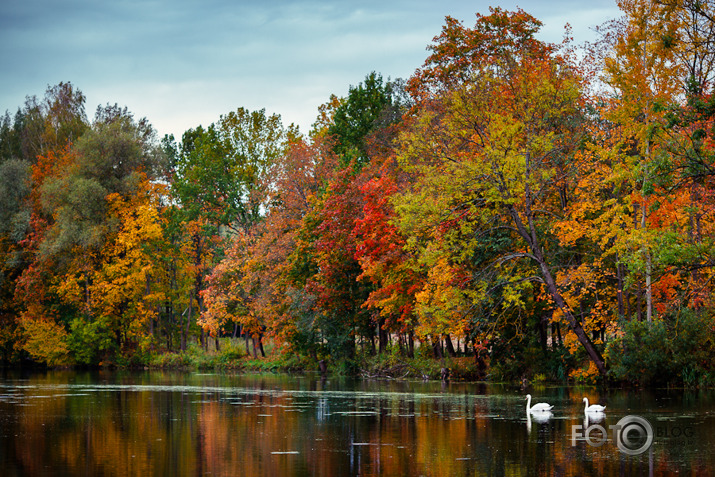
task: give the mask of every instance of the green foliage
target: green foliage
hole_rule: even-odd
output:
[[[48,178],[41,187],[40,196],[43,212],[55,221],[41,247],[43,254],[61,257],[71,255],[73,248],[77,246],[86,251],[97,251],[103,246],[108,236],[115,232],[118,224],[107,213],[106,199],[109,194],[116,193],[126,197],[136,193],[143,172],[151,179],[157,179],[162,167],[163,155],[156,146],[153,129],[143,121],[136,122],[129,112],[116,106],[109,106],[98,110],[94,125],[76,143],[76,162],[58,176]]]
[[[399,85],[390,81],[384,82],[382,76],[372,71],[359,86],[351,86],[346,99],[337,108],[334,115],[333,122],[328,129],[328,133],[336,138],[335,151],[342,159],[344,166],[353,162],[358,170],[364,166],[369,161],[368,138],[371,133],[378,131],[395,122],[400,118],[404,105],[400,104],[399,97]]]
[[[47,87],[44,98],[39,99],[35,96],[27,96],[24,106],[19,109],[12,120],[8,112],[0,121],[0,163],[7,159],[19,159],[35,164],[37,156],[74,142],[84,133],[88,126],[85,110],[85,95],[70,83],[61,82],[57,85]]]
[[[190,346],[187,351],[178,353],[164,352],[155,352],[146,359],[144,365],[152,368],[169,369],[235,370],[258,372],[274,372],[278,371],[287,372],[307,369],[316,367],[311,361],[294,353],[287,353],[283,354],[277,353],[264,359],[252,359],[245,351],[241,345],[228,338],[221,338],[221,352],[211,351],[207,352],[202,350],[197,346]]]
[[[633,320],[622,324],[623,335],[608,344],[606,352],[610,369],[609,377],[614,380],[649,385],[681,384],[689,387],[715,384],[715,363],[712,358],[715,354],[715,347],[712,336],[715,325],[711,312],[703,310],[697,311],[683,309],[677,314],[649,322]]]
[[[564,347],[556,345],[545,349],[538,343],[536,335],[532,334],[520,341],[516,336],[503,335],[494,341],[490,355],[490,366],[488,372],[491,380],[507,382],[520,381],[524,379],[532,381],[566,382],[570,372],[580,362],[587,359],[584,353],[573,355]]]
[[[111,359],[112,355],[116,352],[116,343],[109,321],[103,317],[92,322],[88,322],[80,318],[73,319],[70,323],[70,332],[67,338],[68,348],[74,359],[78,364],[85,365],[97,365],[106,359]]]
[[[610,375],[613,379],[635,382],[643,384],[663,384],[673,377],[675,370],[671,350],[668,345],[668,332],[665,322],[661,320],[656,320],[651,323],[634,320],[624,324],[623,328],[624,336],[610,342],[607,348],[606,354],[610,367]]]
[[[19,109],[13,120],[8,111],[0,119],[0,163],[8,159],[14,158],[19,159],[23,158],[21,144],[21,121],[22,115]]]
[[[195,361],[193,355],[185,352],[177,353],[168,353],[158,353],[151,356],[147,364],[149,366],[153,368],[166,369],[172,369],[191,368],[194,364]]]
[[[26,202],[31,190],[30,175],[30,163],[20,159],[10,159],[0,163],[0,236],[8,235],[17,243],[25,234],[29,220],[29,212]]]
[[[268,199],[269,174],[284,151],[285,145],[293,131],[284,129],[279,115],[266,115],[265,110],[249,111],[243,108],[238,109],[222,116],[219,121],[205,129],[200,126],[185,132],[180,147],[175,146],[170,139],[165,138],[163,148],[175,170],[174,180],[172,184],[174,195],[181,204],[185,220],[203,219],[215,226],[225,226],[237,230],[246,230],[259,220]]]

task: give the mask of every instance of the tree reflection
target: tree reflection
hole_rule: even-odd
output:
[[[45,475],[50,468],[53,475],[420,475],[439,476],[474,475],[629,475],[633,473],[659,475],[685,471],[705,475],[715,469],[713,451],[715,422],[711,406],[700,415],[696,446],[657,441],[648,454],[632,457],[621,454],[611,440],[598,448],[581,439],[572,444],[571,433],[574,425],[588,426],[598,422],[607,429],[605,417],[584,416],[577,397],[571,398],[567,389],[556,414],[527,416],[525,433],[523,409],[510,394],[481,395],[437,390],[417,392],[402,389],[380,392],[380,387],[342,387],[328,383],[254,377],[250,386],[220,377],[158,376],[80,384],[71,372],[37,376],[0,392],[0,463],[4,475]],[[612,397],[614,411],[619,408],[616,397]]]

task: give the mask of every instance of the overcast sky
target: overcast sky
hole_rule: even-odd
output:
[[[476,13],[488,14],[490,4],[511,10],[521,7],[544,23],[541,40],[561,41],[565,23],[571,24],[576,42],[595,38],[591,28],[619,15],[615,0],[488,1],[482,0],[362,0],[358,1],[290,0],[0,0],[0,111],[14,113],[28,95],[43,97],[47,86],[69,81],[85,94],[87,114],[91,119],[97,106],[105,103],[124,105],[138,118],[146,117],[161,135],[172,133],[179,139],[185,130],[217,121],[221,115],[240,107],[280,114],[285,125],[295,123],[306,133],[317,115],[317,108],[333,94],[344,97],[350,85],[357,85],[373,70],[386,78],[407,78],[426,60],[426,48],[440,31],[447,14],[473,27]]]

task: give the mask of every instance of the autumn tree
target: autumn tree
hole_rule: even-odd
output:
[[[369,177],[361,172],[376,158],[382,158],[391,147],[394,139],[393,125],[401,120],[404,109],[399,83],[391,82],[384,83],[380,75],[371,72],[357,87],[351,87],[347,97],[336,106],[331,123],[325,131],[328,140],[334,143],[333,149],[341,162],[341,168],[327,175],[325,187],[316,198],[313,209],[304,222],[304,235],[309,237],[315,272],[306,282],[307,290],[315,297],[321,322],[319,328],[328,342],[329,352],[332,356],[353,359],[355,352],[355,342],[358,337],[367,340],[371,351],[375,349],[374,339],[377,334],[383,337],[379,349],[385,349],[386,330],[382,329],[383,320],[363,306],[368,297],[372,285],[370,281],[358,281],[362,271],[355,254],[362,240],[354,224],[362,217],[364,200],[361,187]]]
[[[378,162],[374,162],[365,172],[373,176],[362,185],[361,189],[364,199],[362,216],[356,220],[354,232],[359,238],[355,252],[355,258],[359,261],[362,272],[356,279],[371,282],[373,286],[367,299],[361,306],[378,311],[378,316],[376,320],[380,352],[384,351],[388,341],[388,333],[397,333],[406,346],[408,356],[414,352],[414,331],[416,323],[415,296],[421,289],[423,278],[420,267],[406,248],[407,239],[398,228],[395,222],[397,215],[392,203],[394,196],[404,188],[406,179],[393,157],[389,157],[378,166]]]
[[[677,65],[672,61],[672,50],[669,46],[667,38],[673,35],[673,25],[665,20],[662,10],[651,1],[624,1],[619,4],[626,16],[615,42],[612,54],[605,61],[605,82],[616,90],[607,117],[621,128],[618,138],[630,143],[620,147],[625,153],[620,162],[624,173],[630,172],[629,187],[632,192],[632,205],[635,225],[628,231],[630,246],[625,260],[629,260],[632,268],[638,268],[642,273],[644,283],[645,313],[647,321],[652,320],[653,233],[648,231],[648,214],[653,204],[652,193],[656,176],[658,157],[662,155],[662,131],[665,119],[663,106],[672,102],[678,89]]]
[[[316,296],[307,286],[309,281],[318,271],[314,234],[316,223],[313,215],[317,202],[325,187],[327,179],[338,167],[339,161],[333,150],[333,143],[318,134],[312,138],[292,141],[276,172],[276,187],[264,226],[252,250],[255,258],[254,279],[260,281],[260,286],[254,303],[263,310],[263,315],[275,317],[270,323],[275,338],[294,352],[317,357],[322,344],[321,331],[321,310],[317,307]]]
[[[559,184],[568,179],[570,157],[582,137],[581,79],[567,57],[559,54],[555,47],[538,41],[535,37],[541,23],[523,11],[507,12],[497,8],[487,16],[478,15],[475,27],[469,30],[450,17],[431,47],[432,54],[410,83],[419,107],[412,128],[405,136],[399,158],[403,167],[415,174],[416,182],[408,192],[403,193],[398,206],[401,228],[431,267],[442,266],[454,277],[445,282],[445,291],[468,288],[455,303],[458,314],[464,314],[466,303],[481,301],[492,287],[484,284],[484,274],[469,265],[477,259],[483,237],[497,238],[490,257],[480,261],[490,270],[507,270],[506,274],[499,273],[501,295],[506,306],[522,308],[526,296],[535,294],[542,287],[553,307],[563,315],[589,357],[603,376],[606,372],[604,359],[585,331],[572,303],[567,303],[555,277],[554,267],[560,264],[550,234],[552,219],[562,213]],[[455,236],[463,237],[458,246],[449,239]]]
[[[96,289],[98,275],[104,261],[106,247],[112,243],[121,229],[121,220],[110,206],[112,196],[127,200],[135,194],[140,183],[148,177],[156,177],[161,169],[161,155],[154,142],[153,130],[145,120],[135,121],[127,110],[113,105],[98,109],[92,128],[85,132],[74,145],[68,145],[58,153],[50,152],[45,156],[40,156],[33,168],[32,179],[35,186],[32,197],[36,207],[32,230],[27,240],[28,250],[36,249],[32,262],[19,281],[19,298],[23,304],[23,319],[36,328],[37,322],[63,324],[67,330],[73,318],[80,318],[82,323],[92,323],[101,315],[95,300],[102,293]],[[76,283],[81,293],[68,293],[62,287]],[[123,345],[123,337],[116,335],[117,346]]]
[[[178,211],[182,221],[190,226],[192,266],[195,274],[194,285],[189,302],[189,314],[187,319],[191,322],[195,303],[199,316],[204,310],[202,292],[205,288],[204,277],[214,264],[204,261],[206,257],[216,254],[220,256],[230,234],[250,234],[253,226],[261,220],[272,186],[270,178],[277,159],[282,154],[287,140],[295,132],[293,128],[284,129],[279,115],[266,115],[265,110],[251,112],[243,108],[222,116],[217,123],[211,125],[206,129],[199,127],[184,134],[181,145],[176,151],[172,184],[173,194],[180,206]],[[217,338],[218,329],[210,327]]]
[[[163,229],[162,198],[167,196],[163,185],[152,184],[145,176],[140,178],[134,193],[127,195],[112,193],[106,197],[108,216],[116,221],[116,232],[111,235],[98,253],[98,266],[89,272],[91,279],[87,279],[87,274],[66,274],[57,286],[57,292],[66,301],[75,305],[85,315],[76,317],[70,323],[71,336],[68,341],[76,361],[86,364],[95,364],[102,356],[111,357],[112,351],[121,351],[126,355],[145,352],[154,344],[153,324],[166,298],[165,288],[160,279],[162,273],[160,256]],[[73,269],[78,269],[79,265],[73,264]]]
[[[708,171],[711,156],[706,145],[707,118],[703,114],[709,79],[712,75],[712,51],[706,46],[713,33],[712,17],[708,20],[708,6],[699,2],[669,2],[630,1],[618,3],[625,15],[604,30],[606,48],[603,66],[605,91],[598,92],[594,104],[599,120],[591,132],[591,143],[582,165],[583,175],[574,195],[569,214],[572,219],[565,237],[589,236],[604,258],[613,261],[612,274],[617,280],[618,316],[651,319],[658,313],[676,309],[684,303],[702,303],[703,289],[699,283],[711,247],[702,231],[707,229]]]
[[[17,290],[22,288],[14,285],[35,274],[27,269],[34,263],[33,256],[42,237],[46,222],[42,217],[36,192],[44,176],[36,167],[41,157],[66,156],[67,148],[82,135],[88,126],[84,108],[85,96],[70,83],[61,83],[47,89],[43,98],[28,96],[23,107],[19,108],[13,118],[7,112],[0,123],[0,223],[0,256],[5,257],[0,266],[0,344],[5,358],[18,355],[12,350],[11,342],[18,339],[16,318],[23,313],[22,300],[17,299]],[[42,282],[35,281],[34,289],[38,292]]]
[[[668,201],[681,219],[679,230],[670,230],[667,242],[658,246],[668,251],[661,259],[666,265],[678,270],[681,286],[679,303],[697,309],[712,304],[712,288],[706,285],[712,277],[713,243],[709,232],[712,228],[711,210],[713,201],[713,167],[715,163],[713,153],[714,122],[713,111],[713,81],[715,77],[715,53],[712,47],[715,36],[715,10],[710,3],[693,1],[665,1],[656,4],[669,24],[671,35],[664,40],[668,47],[669,57],[676,67],[679,90],[672,101],[666,107],[663,148],[669,154],[659,169],[665,178],[666,192],[673,199]],[[672,282],[676,274],[669,273]]]
[[[317,195],[330,171],[337,165],[331,144],[317,136],[310,141],[296,136],[289,142],[283,155],[272,170],[270,197],[265,218],[251,228],[249,233],[241,233],[232,238],[232,243],[227,247],[225,256],[211,271],[207,278],[207,286],[203,293],[206,309],[201,318],[202,325],[214,331],[233,322],[236,331],[239,326],[246,336],[247,352],[251,352],[249,338],[253,339],[253,353],[257,356],[264,330],[270,330],[276,342],[290,347],[303,353],[316,351],[312,344],[317,326],[312,323],[300,323],[290,309],[294,304],[291,297],[309,293],[305,288],[306,281],[316,270],[312,267],[303,267],[315,260],[312,247],[301,240],[301,230],[304,226],[304,221],[314,206]]]

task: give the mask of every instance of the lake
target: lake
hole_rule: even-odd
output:
[[[392,476],[609,475],[715,475],[715,391],[648,391],[556,386],[530,386],[526,390],[497,384],[369,381],[304,376],[159,372],[88,372],[56,371],[23,374],[5,371],[0,377],[0,473],[3,477],[84,475],[121,476],[299,476],[388,475]],[[525,393],[532,393],[535,402],[545,401],[555,406],[551,416],[526,417]],[[583,397],[607,406],[605,415],[584,420]]]

